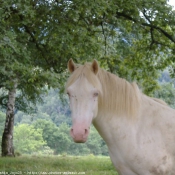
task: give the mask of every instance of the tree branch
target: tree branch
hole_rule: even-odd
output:
[[[42,46],[44,49],[41,48],[39,43],[37,41],[34,35],[27,25],[24,25],[24,26],[26,33],[28,33],[32,39],[32,41],[36,46],[37,50],[40,51],[40,52],[42,56],[46,62],[47,65],[53,65],[51,66],[55,69],[53,70],[57,73],[61,73],[63,71],[56,71],[58,70],[53,67],[56,67],[57,65],[58,64],[54,62],[56,61],[52,61],[52,63],[49,62],[44,53],[45,52],[47,52],[47,48],[43,43]],[[50,60],[52,60],[51,58]]]
[[[122,18],[122,17],[126,19],[127,20],[132,21],[138,24],[140,23],[141,24],[140,25],[148,27],[156,30],[163,34],[164,36],[174,43],[175,43],[175,38],[172,38],[174,37],[160,27],[157,26],[152,24],[153,23],[149,23],[151,24],[142,22],[141,23],[139,21],[128,15],[123,12],[116,12],[116,17],[118,18]]]

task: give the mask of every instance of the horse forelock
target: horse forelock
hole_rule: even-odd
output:
[[[76,66],[76,70],[72,73],[68,80],[66,85],[66,89],[74,83],[77,79],[82,78],[86,78],[90,84],[91,83],[94,87],[94,88],[98,89],[99,92],[102,96],[102,89],[101,84],[98,79],[97,75],[95,75],[91,68],[91,64],[90,63],[86,63],[83,65],[78,65]]]
[[[96,76],[91,69],[91,65],[90,63],[86,63],[83,65],[78,65],[76,69],[72,74],[68,80],[66,85],[66,89],[67,88],[73,84],[78,78],[82,78],[86,77],[89,82],[90,83],[96,88],[100,91],[99,98],[99,112],[104,113],[102,114],[107,115],[108,113],[115,114],[118,116],[126,116],[130,118],[133,118],[137,116],[140,107],[140,103],[141,93],[136,83],[130,83],[128,82],[124,79],[120,78],[115,75],[104,70],[100,68]]]

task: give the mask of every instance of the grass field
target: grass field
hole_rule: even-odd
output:
[[[21,157],[9,158],[0,158],[0,175],[2,174],[15,175],[19,174],[22,175],[50,175],[48,174],[57,175],[57,174],[64,175],[76,174],[83,175],[83,174],[90,175],[118,175],[111,162],[109,157],[89,156],[84,156],[80,157],[76,156],[50,156],[46,157],[42,156],[19,156]]]

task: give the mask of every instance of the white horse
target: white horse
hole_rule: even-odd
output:
[[[103,138],[108,146],[110,157],[113,163],[120,175],[175,175],[175,110],[169,107],[161,101],[154,99],[142,94],[135,83],[130,83],[100,68],[96,60],[91,63],[86,63],[83,65],[75,65],[71,58],[68,63],[68,68],[71,73],[71,75],[66,84],[66,90],[69,97],[73,124],[70,133],[74,141],[84,143],[87,139],[91,122],[95,126],[99,133]]]

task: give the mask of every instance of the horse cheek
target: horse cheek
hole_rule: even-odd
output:
[[[97,116],[98,112],[98,98],[93,98],[92,107],[93,115],[93,119]]]

